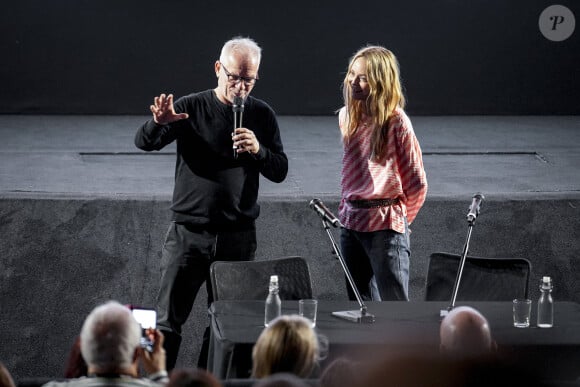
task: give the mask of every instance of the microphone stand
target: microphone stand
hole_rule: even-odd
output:
[[[354,283],[354,281],[348,269],[332,234],[330,230],[330,226],[326,219],[322,218],[323,228],[325,229],[333,247],[335,253],[338,258],[341,265],[351,287],[354,293],[360,308],[360,310],[341,311],[332,312],[333,316],[357,323],[373,323],[375,320],[375,316],[367,312],[367,308],[362,299]]]
[[[468,253],[470,240],[473,228],[475,224],[476,217],[468,218],[468,230],[465,243],[463,249],[462,255],[460,261],[453,289],[451,300],[449,305],[446,310],[444,309],[440,310],[440,317],[443,318],[453,309],[454,309],[458,291],[460,284],[465,263]]]

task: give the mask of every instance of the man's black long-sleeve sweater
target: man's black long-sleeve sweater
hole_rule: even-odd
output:
[[[182,97],[174,103],[176,113],[189,113],[189,118],[166,125],[158,125],[152,119],[138,129],[135,139],[136,147],[146,151],[159,150],[176,140],[177,154],[172,208],[174,221],[197,225],[226,226],[241,225],[252,221],[259,216],[259,206],[257,202],[260,173],[272,182],[281,182],[285,179],[288,169],[288,159],[283,150],[278,124],[274,112],[265,102],[250,96],[246,99],[243,117],[243,126],[253,131],[260,144],[260,148],[257,154],[242,153],[235,159],[232,150],[233,115],[232,108],[219,100],[212,89]]]

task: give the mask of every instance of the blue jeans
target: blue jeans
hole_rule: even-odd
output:
[[[396,300],[409,301],[408,290],[410,255],[410,243],[408,229],[406,226],[404,234],[391,230],[383,230],[371,232],[360,232],[342,228],[340,238],[341,252],[358,291],[364,301]],[[349,299],[356,300],[355,295],[347,280],[347,288]]]

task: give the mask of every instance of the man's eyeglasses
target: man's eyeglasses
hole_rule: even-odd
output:
[[[258,77],[254,78],[248,77],[244,77],[230,73],[223,64],[223,63],[220,62],[221,66],[223,69],[228,78],[228,82],[229,82],[235,85],[243,81],[246,86],[253,86],[256,82],[258,79]]]

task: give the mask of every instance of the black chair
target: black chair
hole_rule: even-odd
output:
[[[467,256],[464,267],[456,299],[458,301],[510,301],[516,298],[528,298],[528,290],[531,271],[531,263],[525,258],[488,258]],[[452,296],[454,286],[461,259],[460,255],[441,252],[431,254],[429,264],[426,283],[425,301],[450,301]]]
[[[267,297],[269,280],[271,275],[278,275],[279,279],[280,299],[285,300],[295,300],[312,298],[312,288],[309,267],[304,257],[293,256],[269,260],[241,261],[216,261],[210,267],[210,278],[214,300],[263,300]]]
[[[210,279],[214,301],[225,300],[265,300],[269,291],[268,286],[271,275],[278,275],[279,287],[279,295],[282,300],[312,299],[312,288],[309,268],[305,258],[295,256],[268,260],[246,261],[215,261],[210,267]],[[232,376],[243,377],[250,374],[252,366],[251,352],[237,351],[228,355],[228,359],[224,361],[226,365],[226,379]],[[210,343],[210,358],[212,360],[214,351]]]

